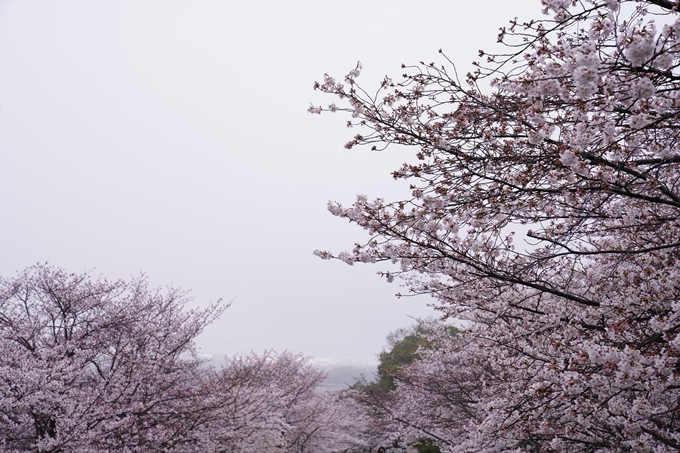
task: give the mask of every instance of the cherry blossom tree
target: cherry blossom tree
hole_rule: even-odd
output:
[[[337,258],[349,263],[390,261],[400,267],[382,271],[388,282],[400,276],[412,293],[433,295],[443,316],[467,320],[471,327],[457,337],[439,339],[441,347],[422,352],[422,358],[397,377],[397,395],[382,408],[405,429],[427,433],[450,451],[680,451],[680,220],[680,132],[680,19],[675,1],[591,0],[542,0],[545,18],[524,22],[514,21],[499,34],[507,52],[490,55],[482,52],[476,71],[461,81],[451,61],[406,67],[401,83],[386,78],[375,96],[357,84],[360,64],[341,83],[328,76],[314,87],[338,97],[341,105],[309,108],[313,113],[346,111],[351,117],[348,126],[362,129],[346,146],[367,145],[380,152],[391,146],[414,146],[416,159],[395,171],[393,177],[410,181],[412,197],[389,202],[360,196],[350,208],[330,202],[329,211],[366,229],[372,238],[347,253],[316,252],[323,258]],[[412,399],[423,404],[416,414],[399,405]]]
[[[222,403],[215,415],[214,421],[205,428],[211,439],[212,450],[205,445],[201,451],[227,451],[249,453],[257,453],[265,451],[279,451],[292,453],[358,451],[370,444],[372,437],[368,419],[363,408],[359,407],[353,399],[344,397],[341,392],[321,392],[319,388],[326,376],[323,372],[310,365],[308,358],[287,353],[279,355],[270,352],[265,354],[233,357],[216,374],[215,387]]]
[[[208,395],[210,386],[201,372],[193,341],[206,325],[223,311],[225,305],[218,302],[203,310],[183,310],[187,294],[173,289],[165,293],[149,289],[144,277],[130,282],[93,280],[86,275],[74,275],[42,264],[26,269],[19,277],[0,280],[0,434],[0,450],[53,452],[82,451],[167,451],[180,444],[192,441],[190,433],[193,426],[200,425],[209,413],[209,406],[195,403]]]
[[[35,265],[13,278],[0,279],[0,452],[112,452],[243,453],[273,451],[291,453],[344,451],[365,446],[369,439],[365,414],[352,399],[318,391],[325,374],[310,365],[309,359],[289,353],[237,356],[216,368],[198,357],[194,341],[198,334],[228,306],[219,301],[202,310],[186,310],[187,293],[177,290],[151,290],[144,278],[114,282],[73,274],[45,265]]]

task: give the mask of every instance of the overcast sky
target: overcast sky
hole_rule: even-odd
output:
[[[198,339],[205,354],[232,354],[269,349],[287,350],[342,363],[375,361],[388,332],[434,313],[426,297],[395,299],[401,288],[377,277],[378,265],[353,266],[320,260],[311,254],[316,249],[344,250],[367,238],[363,231],[326,212],[328,199],[350,204],[357,194],[390,198],[406,192],[404,182],[394,182],[389,173],[409,156],[401,150],[374,154],[365,149],[344,150],[343,145],[351,136],[344,115],[308,115],[308,104],[327,104],[335,101],[312,91],[312,84],[326,72],[340,78],[360,60],[365,68],[359,82],[374,89],[385,74],[399,78],[401,62],[436,61],[439,47],[466,72],[480,48],[493,49],[499,27],[513,17],[535,18],[540,10],[539,0],[299,1],[62,1],[0,0],[0,275],[8,276],[36,262],[47,262],[74,272],[90,271],[114,279],[147,274],[153,285],[189,288],[197,305],[220,299],[233,300],[232,307]]]

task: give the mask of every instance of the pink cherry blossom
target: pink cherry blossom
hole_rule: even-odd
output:
[[[498,55],[481,54],[486,58],[466,80],[460,80],[451,61],[407,67],[400,83],[385,78],[378,96],[368,96],[350,76],[345,87],[328,81],[315,87],[338,98],[335,110],[351,115],[359,133],[347,145],[388,151],[394,145],[412,147],[417,161],[405,164],[392,175],[410,182],[413,197],[392,201],[358,198],[352,207],[329,204],[332,213],[368,230],[372,239],[345,253],[317,252],[323,258],[337,257],[350,264],[367,261],[397,263],[398,269],[382,273],[390,279],[398,276],[411,293],[432,295],[443,318],[464,319],[468,328],[456,337],[432,334],[432,348],[394,377],[397,387],[391,395],[359,395],[401,439],[431,438],[446,452],[536,451],[549,452],[680,451],[680,284],[680,71],[680,32],[676,1],[543,0],[545,18],[513,22],[499,36],[507,51]]]

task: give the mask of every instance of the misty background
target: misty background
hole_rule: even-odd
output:
[[[406,290],[375,275],[383,266],[323,261],[311,254],[316,248],[339,252],[367,239],[365,232],[326,212],[328,199],[350,204],[357,194],[388,198],[409,194],[406,183],[393,181],[389,173],[410,157],[408,151],[395,149],[375,154],[366,149],[344,150],[343,145],[358,131],[345,129],[346,117],[339,114],[310,115],[309,104],[326,105],[336,100],[312,90],[313,83],[328,73],[340,79],[360,61],[365,68],[358,82],[374,91],[385,74],[399,80],[402,63],[442,61],[437,52],[441,47],[465,75],[480,49],[494,50],[498,29],[514,17],[529,18],[539,15],[539,0],[437,1],[250,1],[65,1],[0,0],[0,275],[8,277],[40,261],[78,273],[86,271],[111,279],[136,277],[144,272],[153,286],[172,286],[191,290],[194,306],[224,298],[233,304],[197,341],[203,354],[217,356],[275,349],[311,355],[320,364],[367,365],[375,363],[387,333],[420,317],[437,316],[424,297],[395,298],[394,294]]]

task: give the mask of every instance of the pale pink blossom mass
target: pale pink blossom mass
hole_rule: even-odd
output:
[[[389,373],[396,387],[388,393],[370,384],[354,393],[397,438],[414,443],[428,439],[445,452],[680,452],[680,212],[680,39],[677,1],[543,0],[545,18],[514,21],[499,34],[506,51],[481,54],[477,69],[460,79],[453,63],[444,56],[437,62],[405,67],[401,81],[385,78],[380,93],[368,94],[350,73],[344,87],[328,77],[314,88],[337,97],[345,103],[322,111],[345,111],[359,131],[346,147],[366,146],[372,149],[411,147],[418,158],[392,174],[411,183],[411,197],[390,201],[359,196],[351,207],[330,203],[328,211],[365,229],[372,237],[349,252],[317,251],[318,257],[353,262],[397,262],[399,270],[385,275],[389,280],[399,276],[412,294],[428,294],[436,300],[443,320],[464,320],[466,327],[456,334],[436,323],[426,328],[418,360]]]

